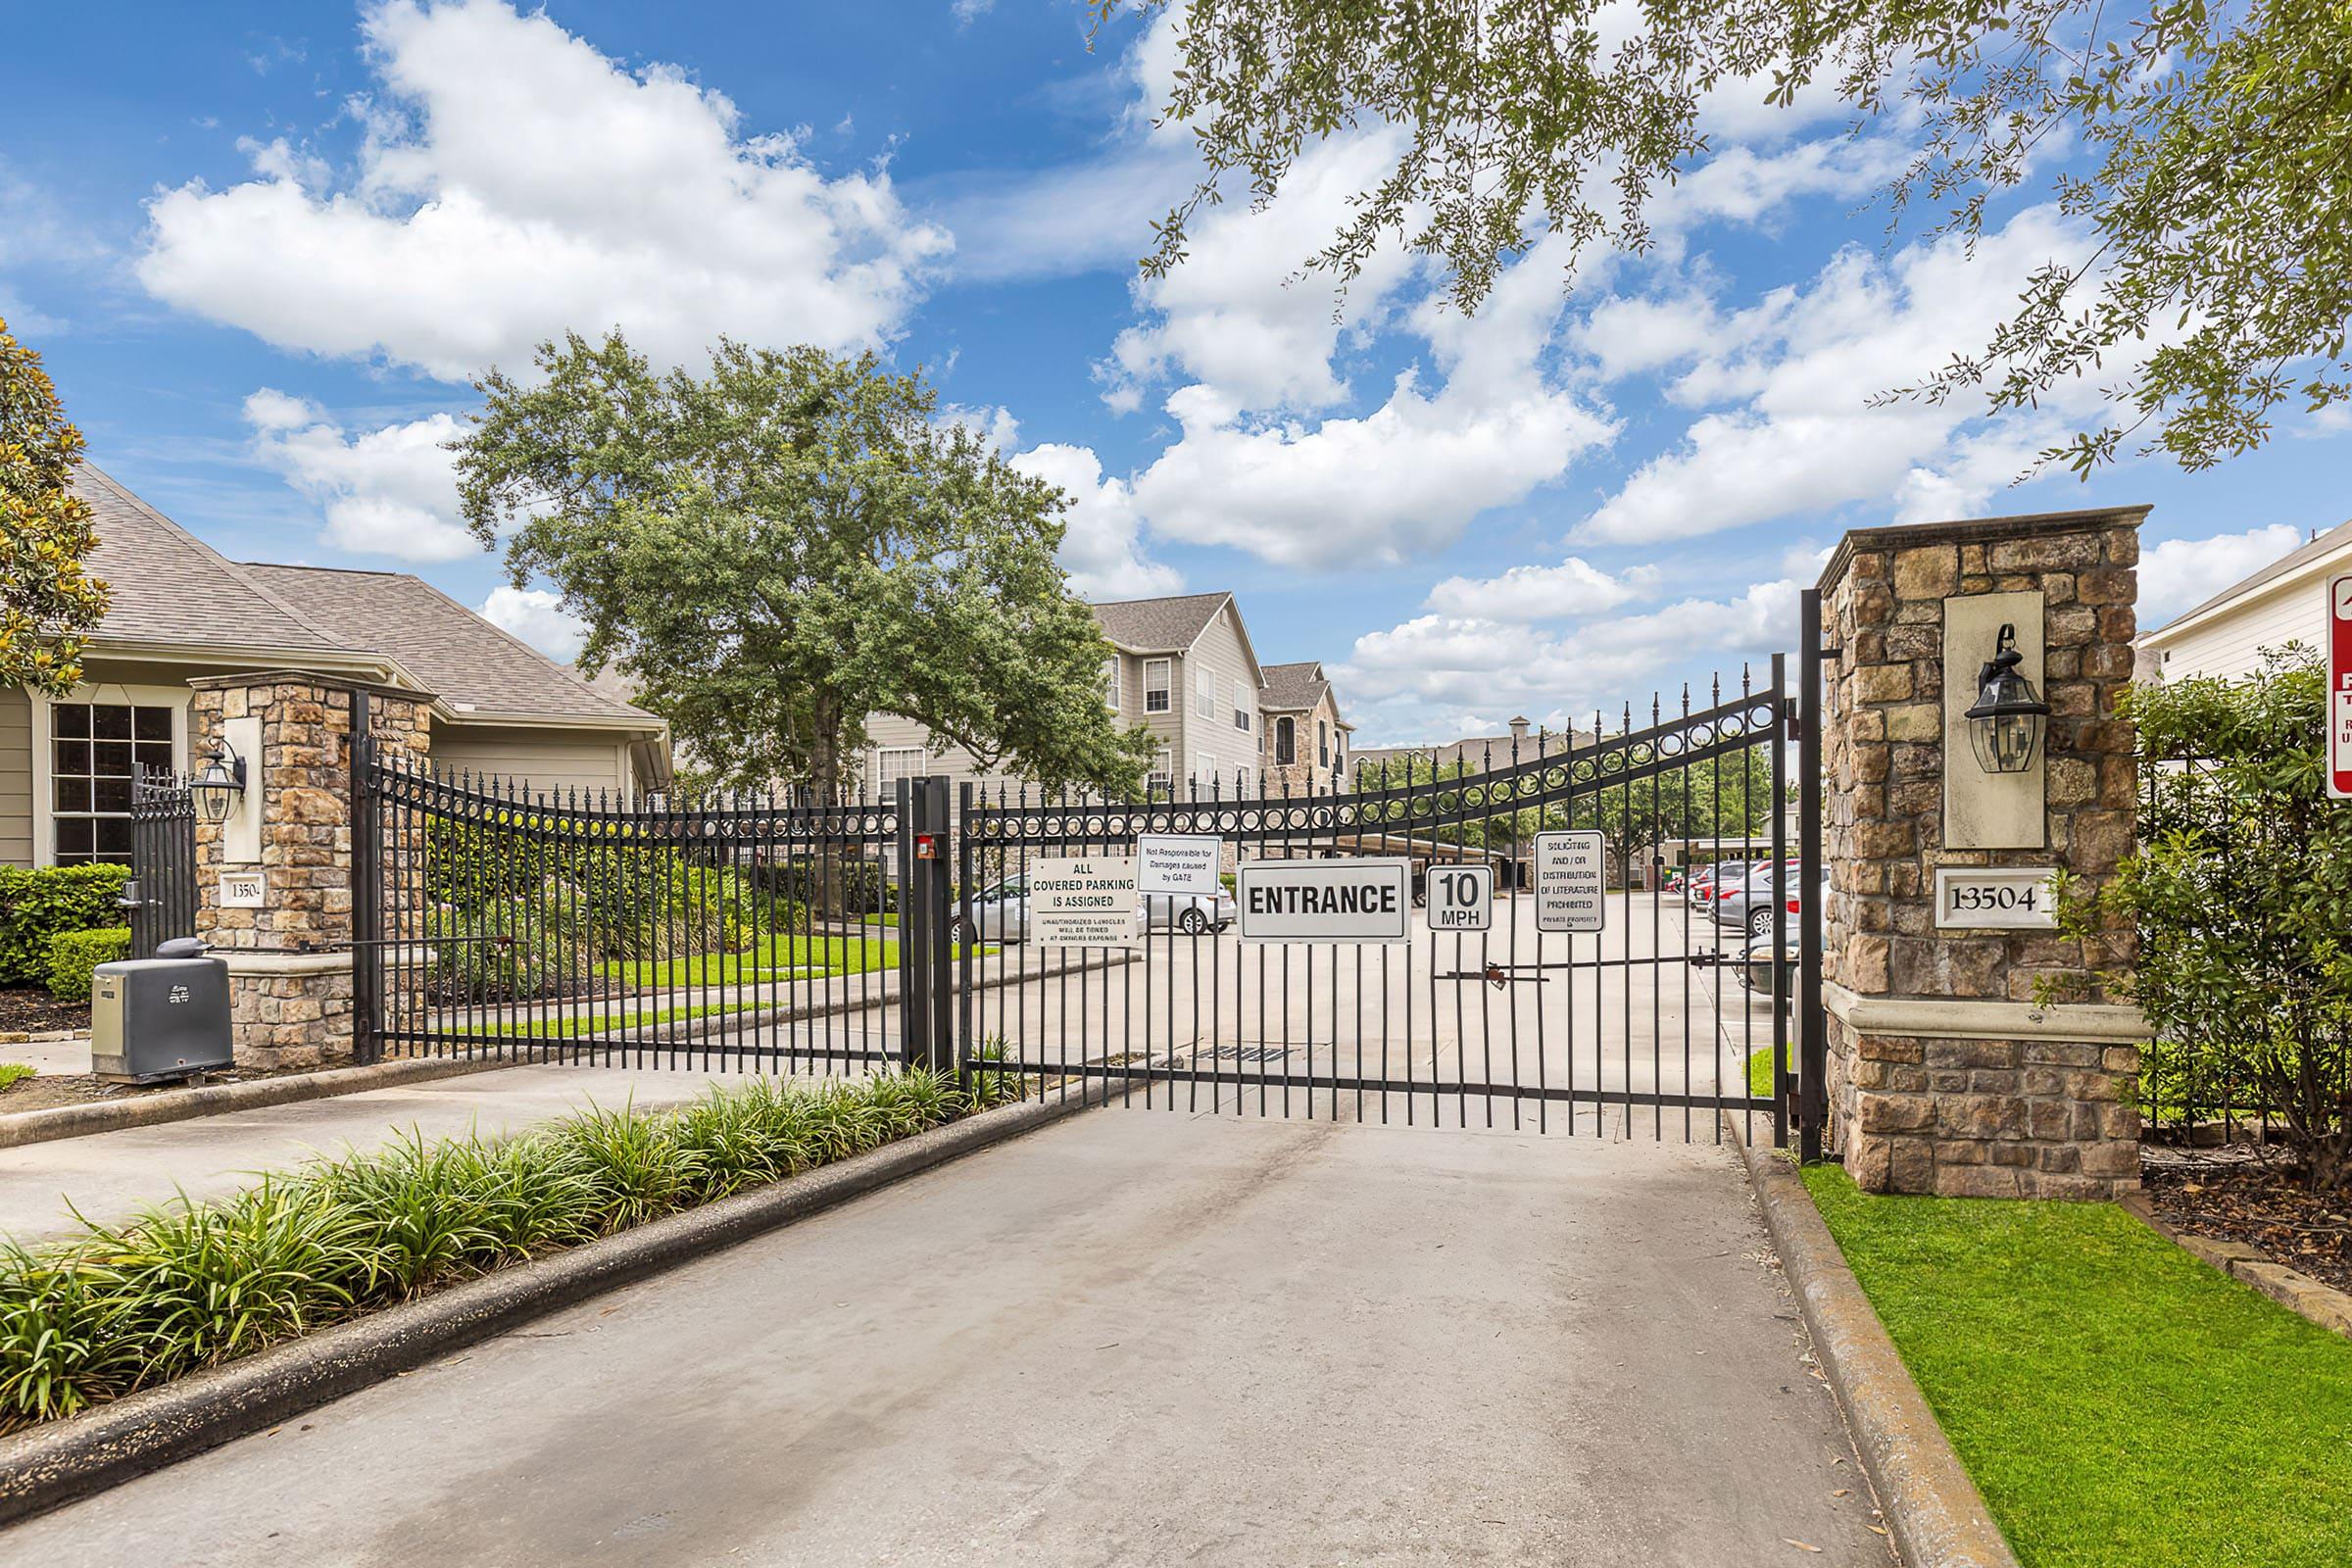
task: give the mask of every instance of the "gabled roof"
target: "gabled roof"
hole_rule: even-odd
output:
[[[111,605],[96,633],[102,639],[139,643],[201,644],[230,650],[245,648],[287,654],[367,652],[334,636],[254,577],[143,502],[96,466],[85,462],[76,468],[74,490],[91,506],[98,543],[89,561],[90,572],[111,588]]]
[[[599,726],[660,729],[662,720],[642,710],[592,688],[585,680],[417,577],[398,572],[248,564],[244,569],[294,607],[340,628],[364,646],[392,654],[459,715],[478,723],[510,718],[524,722],[557,719]]]
[[[1264,666],[1262,672],[1264,679],[1259,706],[1263,711],[1298,711],[1312,710],[1332,687],[1319,661],[1309,661]]]
[[[2232,602],[2241,600],[2316,562],[2352,547],[2352,522],[2346,522],[2322,534],[2177,616],[2146,636],[2157,636]]]
[[[1108,641],[1127,653],[1179,653],[1189,650],[1233,596],[1226,592],[1096,604],[1091,606]]]

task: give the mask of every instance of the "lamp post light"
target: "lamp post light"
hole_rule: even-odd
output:
[[[246,762],[223,739],[218,742],[205,766],[190,782],[190,793],[198,814],[208,824],[218,825],[227,820],[246,790]]]
[[[1978,701],[1963,714],[1969,721],[1972,748],[1982,768],[1988,773],[2022,773],[2031,768],[2039,753],[2051,709],[2018,668],[2023,657],[2014,646],[2014,625],[2005,623],[1999,629],[1993,658],[1981,668]]]

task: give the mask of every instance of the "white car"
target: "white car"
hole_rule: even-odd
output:
[[[1232,895],[1221,890],[1215,895],[1146,895],[1142,900],[1149,929],[1173,930],[1195,937],[1224,930],[1238,918],[1238,905]],[[981,939],[1018,943],[1028,938],[1029,902],[1025,876],[1016,876],[1000,882],[975,896],[971,906]]]

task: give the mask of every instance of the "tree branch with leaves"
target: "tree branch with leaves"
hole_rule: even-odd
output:
[[[67,697],[81,679],[81,655],[108,609],[109,590],[86,569],[97,540],[89,505],[71,488],[74,471],[81,461],[83,437],[68,419],[38,354],[19,343],[0,319],[0,688],[22,688],[53,700]]]
[[[1143,270],[1157,276],[1181,262],[1200,212],[1233,194],[1270,203],[1306,151],[1334,136],[1385,127],[1405,132],[1404,150],[1319,253],[1299,260],[1345,287],[1384,244],[1436,259],[1449,270],[1453,303],[1474,312],[1509,264],[1545,233],[1565,237],[1572,260],[1597,248],[1644,253],[1658,193],[1713,152],[1701,116],[1708,94],[1742,91],[1788,107],[1806,86],[1829,84],[1853,111],[1856,135],[1877,122],[1913,139],[1914,155],[1885,191],[1893,227],[1916,202],[1939,210],[1928,232],[1973,243],[1996,200],[2033,185],[2085,229],[2085,247],[2021,277],[2017,308],[1992,335],[1883,397],[1933,403],[1980,394],[1990,411],[2032,409],[2060,388],[2103,379],[2104,413],[2037,459],[2086,474],[2131,450],[2162,452],[2194,470],[2263,445],[2282,404],[2317,413],[2352,398],[2344,333],[2352,313],[2352,9],[2334,0],[2143,0],[2132,9],[2093,0],[1187,0],[1176,22],[1179,68],[1161,118],[1191,127],[1204,164],[1197,188],[1162,220]],[[1172,0],[1088,0],[1100,25],[1121,12],[1159,13]]]

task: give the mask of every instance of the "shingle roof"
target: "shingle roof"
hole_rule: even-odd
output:
[[[2347,522],[2328,531],[2170,620],[2155,630],[2160,632],[2224,604],[2250,594],[2268,583],[2289,574],[2305,564],[2352,543],[2352,522]]]
[[[88,564],[93,574],[110,586],[113,602],[96,634],[101,638],[132,641],[188,643],[287,652],[310,651],[365,652],[329,634],[239,565],[227,561],[86,461],[77,468],[74,488],[91,507],[99,540]]]
[[[1331,687],[1318,661],[1308,661],[1263,666],[1264,683],[1260,695],[1260,708],[1265,710],[1292,711],[1312,710]]]
[[[1095,604],[1091,606],[1106,637],[1115,645],[1132,652],[1165,652],[1189,649],[1232,596],[1222,592],[1184,596]]]
[[[420,579],[405,573],[249,564],[244,568],[286,601],[338,627],[364,647],[395,658],[432,692],[457,710],[605,722],[639,720],[649,729],[661,722],[642,710],[594,690],[570,669],[552,661]]]

